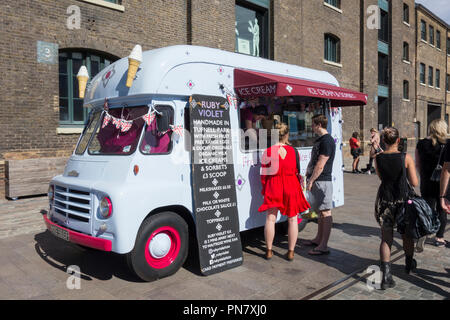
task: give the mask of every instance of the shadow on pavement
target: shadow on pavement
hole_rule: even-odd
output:
[[[74,265],[79,267],[82,274],[80,275],[83,280],[91,281],[93,278],[101,280],[107,280],[116,277],[129,282],[141,283],[145,282],[139,278],[128,268],[125,256],[111,252],[105,252],[93,249],[81,247],[75,244],[55,238],[48,230],[35,235],[35,249],[37,254],[52,267],[66,273],[69,266]],[[195,259],[195,253],[189,255],[183,267],[187,270],[197,275],[200,275],[198,259]]]

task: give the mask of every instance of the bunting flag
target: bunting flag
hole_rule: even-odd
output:
[[[173,126],[175,125],[170,125],[171,130],[175,133],[181,137],[183,136],[183,126],[181,125]]]
[[[102,127],[103,128],[105,128],[108,124],[110,121],[112,117],[109,113],[106,112],[103,120]]]
[[[143,116],[143,118],[148,127],[152,123],[156,116],[155,112],[154,112],[147,114]]]
[[[133,123],[133,121],[128,121],[124,119],[121,119],[120,124],[121,132],[127,132],[131,127]]]
[[[112,118],[112,122],[114,126],[115,124],[116,129],[120,129],[121,125],[121,119],[113,117]]]

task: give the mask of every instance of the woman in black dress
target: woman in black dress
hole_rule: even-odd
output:
[[[390,259],[394,228],[396,227],[396,218],[399,210],[408,196],[408,190],[407,179],[412,187],[419,185],[414,162],[411,155],[398,152],[399,136],[398,129],[391,127],[383,129],[382,137],[386,147],[384,152],[376,156],[375,161],[375,165],[377,174],[381,180],[375,205],[375,217],[381,228],[380,260],[382,275],[381,289],[395,286],[395,282],[392,277]],[[405,271],[408,273],[416,267],[416,262],[413,258],[414,250],[414,240],[402,235],[406,261]],[[406,168],[407,177],[404,177],[403,168]]]
[[[447,125],[445,121],[440,119],[436,119],[431,122],[429,126],[429,136],[419,141],[416,148],[416,166],[420,174],[420,188],[421,196],[425,199],[432,209],[436,210],[438,214],[440,222],[440,227],[436,235],[434,242],[434,246],[445,246],[444,233],[447,220],[446,214],[440,205],[439,197],[440,193],[440,182],[435,182],[430,180],[432,174],[438,163],[443,166],[444,158],[444,154],[443,150],[447,139]],[[416,249],[420,253],[423,249],[423,244],[426,238],[426,237],[419,239]]]

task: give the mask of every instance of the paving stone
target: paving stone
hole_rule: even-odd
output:
[[[119,299],[193,299],[198,300],[205,299],[298,300],[359,270],[363,270],[357,276],[364,276],[368,266],[379,264],[380,229],[373,217],[373,203],[380,180],[374,175],[362,175],[344,174],[345,192],[345,206],[333,210],[333,228],[329,243],[331,252],[329,256],[313,257],[307,253],[312,248],[297,244],[294,262],[288,262],[283,259],[287,244],[285,236],[277,235],[274,244],[275,257],[269,262],[262,258],[264,251],[264,236],[262,231],[251,232],[243,237],[244,263],[240,267],[207,277],[201,276],[198,270],[182,268],[173,276],[149,283],[141,282],[130,274],[121,258],[117,255],[82,250],[71,244],[56,240],[45,228],[39,209],[48,205],[46,197],[11,201],[0,201],[0,299],[104,299],[108,300]],[[447,252],[448,248],[438,248],[426,243],[424,252],[415,256],[419,265],[417,274],[406,276],[404,272],[404,257],[393,264],[394,276],[397,286],[387,290],[368,290],[365,279],[329,298],[333,300],[438,300],[449,299],[449,284],[450,256]],[[69,276],[65,270],[72,264],[80,266],[82,274],[80,290],[67,290],[66,282]],[[317,223],[309,223],[299,235],[300,239],[313,239],[317,230]],[[392,252],[400,250],[394,257],[402,254],[402,242],[400,236],[396,233]],[[336,291],[336,286],[320,296]],[[359,278],[354,275],[346,284]],[[448,231],[445,238],[450,241]]]

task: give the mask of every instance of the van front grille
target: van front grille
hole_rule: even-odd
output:
[[[89,223],[90,220],[92,207],[91,202],[91,194],[88,192],[71,188],[67,188],[62,186],[55,185],[55,195],[54,206],[55,212],[60,214],[66,217],[70,223],[70,219],[76,220],[81,222],[85,222]]]

